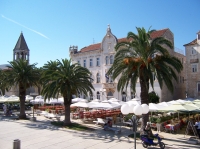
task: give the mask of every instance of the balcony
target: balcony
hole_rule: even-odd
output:
[[[190,59],[190,63],[199,63],[199,59]]]
[[[114,83],[104,83],[103,86],[103,88],[108,89],[112,89],[116,88],[116,84]]]

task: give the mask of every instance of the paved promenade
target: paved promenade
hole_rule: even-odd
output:
[[[119,135],[111,131],[105,131],[100,127],[93,124],[84,124],[88,126],[95,128],[95,131],[77,131],[60,128],[51,125],[50,122],[53,121],[42,116],[37,116],[37,121],[33,122],[28,120],[14,120],[14,117],[7,117],[0,115],[0,149],[13,149],[13,140],[18,139],[21,141],[21,149],[123,149],[134,149],[134,140],[126,137],[132,133],[128,127],[122,127],[122,131]],[[166,133],[161,132],[160,134],[166,138],[162,141],[166,144],[166,149],[172,149],[176,148],[181,149],[200,149],[199,145],[186,144],[188,143],[186,141],[189,136],[184,137],[183,135],[177,135]],[[137,143],[137,149],[143,149],[142,145],[140,140],[138,138]],[[76,122],[82,123],[82,121],[76,119]]]

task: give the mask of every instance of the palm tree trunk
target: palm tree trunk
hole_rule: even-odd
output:
[[[20,104],[20,112],[19,119],[26,119],[25,108],[25,99],[26,91],[24,87],[20,85],[19,86],[19,90]]]
[[[141,100],[141,104],[145,104],[149,105],[149,99],[148,101],[149,97],[148,93],[149,91],[149,80],[147,77],[145,82],[143,77],[140,77],[141,95],[140,93]],[[142,121],[141,130],[142,130],[144,129],[146,125],[149,120],[149,113],[145,114],[143,114],[142,117]]]
[[[64,125],[70,125],[71,124],[70,115],[70,109],[71,101],[67,101],[69,100],[66,98],[64,98],[65,114]]]

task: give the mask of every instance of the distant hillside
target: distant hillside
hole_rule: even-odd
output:
[[[6,67],[10,64],[2,64],[1,66],[0,64],[0,69],[3,69],[1,70],[6,69],[8,68]]]

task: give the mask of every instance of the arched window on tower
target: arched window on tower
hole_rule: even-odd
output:
[[[100,83],[100,76],[99,71],[96,76],[97,80],[97,83]]]

